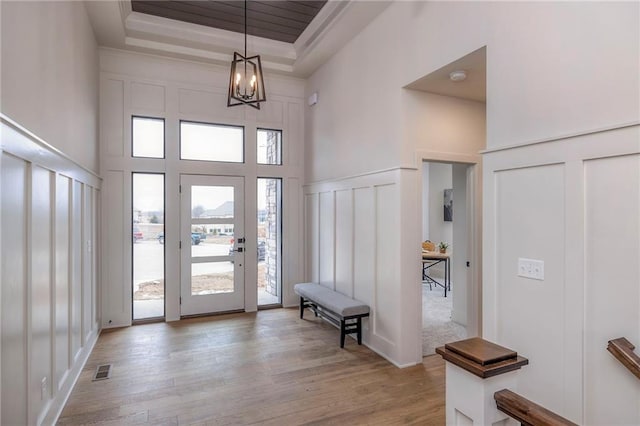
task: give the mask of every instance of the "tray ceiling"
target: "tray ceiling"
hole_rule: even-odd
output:
[[[300,35],[307,27],[325,4],[327,0],[281,1],[264,1],[252,0],[247,2],[247,31],[249,35],[290,43],[295,42]],[[208,0],[186,1],[148,0],[132,0],[132,11],[146,14],[240,33],[244,33],[244,1],[222,1]]]

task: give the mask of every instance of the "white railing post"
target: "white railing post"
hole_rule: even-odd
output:
[[[499,425],[518,425],[515,421],[502,412],[498,411],[494,398],[494,393],[503,389],[516,389],[518,370],[524,365],[528,364],[528,359],[518,356],[516,352],[479,338],[473,338],[447,344],[443,347],[436,348],[436,352],[446,360],[446,424],[459,426],[474,425],[490,426]]]

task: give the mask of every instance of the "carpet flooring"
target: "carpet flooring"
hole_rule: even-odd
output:
[[[435,353],[435,348],[443,345],[449,342],[465,339],[467,335],[465,327],[451,320],[452,301],[454,296],[453,292],[447,292],[447,298],[444,297],[444,288],[435,285],[431,291],[428,284],[422,282],[423,323],[422,344],[423,352],[423,356],[431,355]]]

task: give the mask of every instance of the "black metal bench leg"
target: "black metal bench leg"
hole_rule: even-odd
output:
[[[300,319],[303,319],[304,309],[304,298],[302,297],[300,297]]]
[[[362,324],[361,317],[358,317],[357,320],[357,337],[358,345],[361,345],[362,343]]]
[[[341,327],[340,344],[340,348],[344,348],[345,339],[346,329],[346,324],[344,319],[342,319],[340,323],[341,323]]]

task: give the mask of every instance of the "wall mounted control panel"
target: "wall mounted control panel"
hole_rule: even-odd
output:
[[[544,280],[544,261],[540,260],[531,259],[523,258],[518,258],[518,271],[517,275],[526,278],[534,279],[539,280]]]

